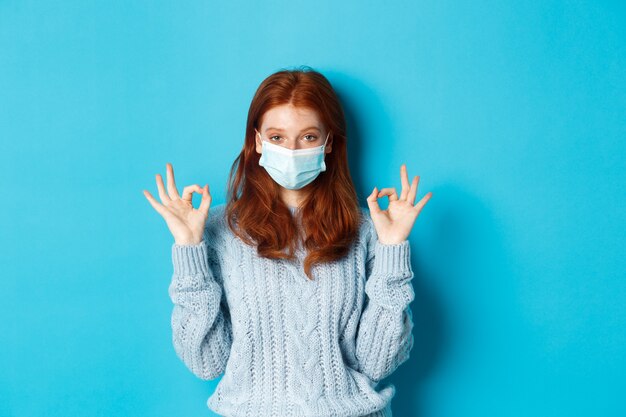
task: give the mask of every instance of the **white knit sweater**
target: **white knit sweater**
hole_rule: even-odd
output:
[[[410,303],[414,298],[409,241],[388,245],[379,243],[368,209],[361,208],[363,214],[359,234],[347,256],[335,262],[312,266],[313,281],[304,274],[302,263],[305,254],[300,246],[297,262],[260,258],[253,247],[245,244],[229,230],[224,215],[225,204],[211,206],[202,242],[195,245],[172,245],[173,274],[169,294],[174,305],[171,320],[175,353],[198,378],[209,380],[224,374],[207,403],[210,409],[225,417],[334,417],[391,416],[390,402],[396,391],[393,383],[380,388],[377,382],[389,375],[408,358],[413,342]]]

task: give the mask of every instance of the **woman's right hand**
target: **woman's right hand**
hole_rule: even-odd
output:
[[[209,192],[208,184],[202,187],[196,184],[184,187],[182,197],[180,197],[175,184],[172,164],[166,163],[167,187],[167,194],[166,192],[161,174],[156,174],[157,187],[162,204],[157,201],[146,189],[142,191],[150,203],[154,208],[165,220],[177,244],[184,245],[191,245],[200,243],[203,238],[204,229],[211,202],[211,196]],[[198,209],[194,209],[192,203],[192,197],[194,191],[202,195],[201,203]]]

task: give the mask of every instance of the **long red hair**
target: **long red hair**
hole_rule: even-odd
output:
[[[338,260],[347,254],[350,246],[357,235],[362,214],[347,162],[346,126],[344,113],[336,94],[328,80],[320,73],[307,66],[298,69],[278,71],[263,80],[253,98],[249,108],[243,148],[230,169],[226,214],[229,227],[233,233],[249,245],[256,245],[259,256],[274,259],[294,259],[298,241],[301,237],[307,254],[304,263],[305,274],[312,280],[311,269],[314,264]],[[315,110],[326,128],[331,132],[327,142],[332,144],[331,152],[325,154],[326,171],[322,171],[315,180],[306,186],[307,195],[301,207],[302,231],[292,216],[288,206],[280,199],[280,187],[259,164],[260,155],[255,151],[255,128],[259,130],[264,113],[275,106],[290,103],[297,107],[305,107]]]

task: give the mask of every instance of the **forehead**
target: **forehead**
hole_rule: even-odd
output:
[[[291,104],[283,104],[285,105],[276,106],[265,112],[262,118],[261,129],[273,128],[277,128],[289,130],[292,129],[296,130],[308,126],[316,126],[320,128],[322,127],[322,123],[317,112],[314,109],[306,107],[296,107]]]

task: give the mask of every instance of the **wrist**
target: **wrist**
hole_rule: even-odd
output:
[[[378,242],[383,245],[396,245],[404,243],[408,239],[404,238],[392,238],[388,239],[378,237]]]
[[[184,246],[190,246],[197,245],[202,242],[202,239],[199,240],[195,239],[181,239],[179,240],[175,240],[175,244],[177,245]]]

